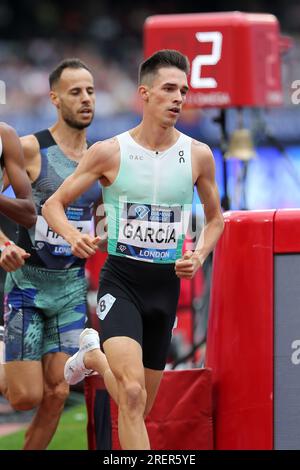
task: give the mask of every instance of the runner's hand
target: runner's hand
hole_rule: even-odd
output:
[[[83,259],[88,258],[95,254],[98,249],[98,244],[101,240],[101,238],[97,236],[98,237],[92,237],[87,234],[83,234],[79,233],[69,241],[71,245],[72,249],[72,253],[76,256]]]
[[[30,254],[20,247],[14,244],[6,246],[4,250],[2,251],[0,261],[0,265],[6,272],[10,272],[15,271],[20,268],[24,265],[26,259],[30,257]]]
[[[201,262],[199,257],[198,254],[191,251],[186,251],[181,259],[177,260],[175,264],[175,271],[177,276],[182,279],[192,279],[197,271],[201,266]]]

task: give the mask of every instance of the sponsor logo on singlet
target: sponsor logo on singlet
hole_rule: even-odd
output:
[[[147,206],[143,205],[138,205],[140,206],[135,207],[135,212],[137,219],[143,219],[149,214],[150,210]]]
[[[165,206],[144,204],[129,203],[125,202],[123,208],[120,221],[117,245],[116,251],[122,254],[152,261],[157,260],[176,260],[176,255],[178,239],[182,234],[182,218],[181,206]]]

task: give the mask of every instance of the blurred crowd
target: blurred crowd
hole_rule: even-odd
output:
[[[65,57],[78,57],[90,67],[94,74],[98,105],[96,111],[96,116],[108,115],[127,110],[133,110],[134,106],[136,85],[135,80],[131,77],[128,69],[124,68],[117,60],[105,58],[97,48],[91,44],[83,45],[61,44],[57,39],[49,40],[35,38],[22,43],[15,42],[11,43],[0,43],[1,59],[0,57],[1,78],[6,84],[6,92],[7,106],[2,107],[2,113],[34,113],[38,116],[39,114],[51,112],[51,107],[48,97],[49,87],[48,76],[53,66]],[[137,51],[137,61],[141,58],[141,51]]]
[[[195,12],[195,4],[189,0],[184,2],[177,0],[166,1],[142,0],[138,2],[98,0],[74,1],[27,0],[26,2],[2,0],[0,6],[0,80],[6,84],[6,105],[0,105],[1,119],[10,122],[21,133],[31,132],[37,122],[45,125],[53,119],[55,112],[48,99],[48,73],[64,57],[79,57],[89,65],[94,73],[96,89],[96,108],[95,121],[101,129],[103,138],[112,133],[119,131],[118,125],[125,128],[135,123],[135,117],[139,112],[139,102],[136,96],[136,84],[138,65],[142,59],[143,25],[146,18],[154,14],[189,12]],[[201,12],[213,11],[236,10],[274,13],[279,19],[283,33],[293,36],[294,46],[283,58],[283,87],[285,95],[285,109],[269,113],[272,122],[284,123],[289,138],[292,142],[298,132],[300,121],[300,107],[291,104],[292,82],[300,78],[300,38],[297,34],[300,21],[300,4],[295,0],[289,0],[283,5],[280,1],[246,0],[237,8],[239,1],[226,1],[226,9],[221,1],[201,1]],[[200,111],[187,113],[184,120],[192,134],[200,120],[209,136],[214,133],[214,127],[205,127],[206,117]],[[114,118],[121,114],[120,122]],[[102,118],[108,119],[106,125]]]

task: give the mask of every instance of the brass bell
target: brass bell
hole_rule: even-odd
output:
[[[228,148],[224,155],[225,159],[231,158],[235,158],[243,161],[247,161],[256,157],[257,155],[255,150],[253,141],[252,136],[250,130],[245,128],[237,129],[232,133],[229,141]]]

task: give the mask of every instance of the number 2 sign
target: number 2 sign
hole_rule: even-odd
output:
[[[201,77],[201,67],[207,65],[216,65],[219,61],[221,57],[222,39],[223,37],[221,32],[215,31],[210,32],[197,32],[196,37],[199,42],[212,42],[212,50],[211,54],[205,55],[198,55],[192,60],[191,67],[191,86],[196,89],[209,88],[217,88],[217,82],[214,78],[210,77]]]
[[[279,38],[279,25],[275,16],[268,14],[252,14],[237,12],[222,13],[163,15],[149,17],[145,22],[144,31],[144,49],[146,58],[159,49],[176,49],[188,56],[191,65],[190,82],[190,91],[187,98],[187,106],[192,107],[221,107],[244,106],[279,106],[282,102],[282,95],[280,75]]]

